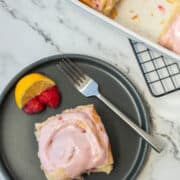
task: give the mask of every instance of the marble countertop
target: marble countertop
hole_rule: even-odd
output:
[[[152,97],[146,85],[135,58],[127,38],[117,30],[113,28],[71,4],[70,1],[64,0],[31,0],[27,1],[21,0],[0,0],[0,86],[0,93],[1,93],[10,80],[23,68],[41,58],[52,55],[62,53],[75,53],[91,55],[102,59],[118,67],[134,84],[138,88],[140,93],[144,96],[149,105],[152,116],[153,129],[153,133],[160,137],[165,141],[167,145],[164,151],[160,155],[152,151],[146,164],[137,179],[140,180],[180,180],[180,109],[179,111],[180,104],[180,91],[168,95],[160,98],[156,98]]]

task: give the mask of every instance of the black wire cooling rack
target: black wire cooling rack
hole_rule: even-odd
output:
[[[169,58],[167,58],[156,52],[147,48],[144,44],[134,41],[130,40],[130,43],[133,49],[134,53],[136,57],[141,70],[145,79],[147,85],[150,91],[153,96],[158,97],[163,96],[178,90],[180,89],[180,64]]]

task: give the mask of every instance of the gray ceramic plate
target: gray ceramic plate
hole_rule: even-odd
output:
[[[12,80],[2,94],[0,101],[0,146],[1,150],[0,179],[39,180],[45,180],[45,177],[40,169],[40,164],[37,155],[38,149],[34,134],[34,123],[43,121],[50,116],[59,113],[64,109],[73,107],[79,105],[93,103],[101,117],[109,136],[112,147],[113,155],[115,163],[113,171],[109,176],[102,173],[97,174],[93,174],[89,176],[85,175],[85,179],[91,180],[97,180],[101,179],[106,180],[124,180],[135,179],[135,178],[142,167],[147,156],[148,148],[146,143],[135,133],[118,117],[100,101],[94,97],[90,98],[86,98],[76,91],[63,75],[56,69],[56,63],[63,58],[69,58],[76,61],[82,68],[86,72],[99,83],[101,92],[107,97],[119,108],[130,117],[145,130],[149,132],[149,119],[142,100],[136,90],[126,77],[115,68],[101,60],[90,57],[78,55],[59,55],[43,59],[27,67]],[[62,102],[58,109],[54,109],[46,108],[42,113],[35,115],[28,115],[18,109],[15,103],[14,96],[14,90],[17,80],[26,74],[31,72],[40,72],[50,77],[55,80],[62,95]]]

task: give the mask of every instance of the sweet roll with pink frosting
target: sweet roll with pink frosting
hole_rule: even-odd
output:
[[[40,160],[42,168],[48,180],[59,180],[72,179],[80,177],[82,173],[99,172],[104,172],[108,174],[111,172],[113,164],[113,160],[108,136],[102,123],[100,118],[97,113],[93,105],[87,105],[85,106],[79,106],[73,109],[67,110],[60,114],[49,118],[45,121],[41,123],[38,123],[35,125],[36,129],[35,133],[37,138],[38,144],[38,156]]]

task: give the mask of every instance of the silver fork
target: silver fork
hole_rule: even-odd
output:
[[[69,80],[75,87],[78,91],[82,93],[85,97],[95,96],[103,102],[126,123],[138,134],[148,143],[150,144],[153,149],[160,153],[164,148],[164,144],[156,137],[149,134],[142,129],[138,126],[132,121],[122,112],[116,107],[105,97],[99,92],[98,86],[97,82],[82,71],[77,64],[69,59],[63,59],[57,64],[57,68],[62,71]]]

